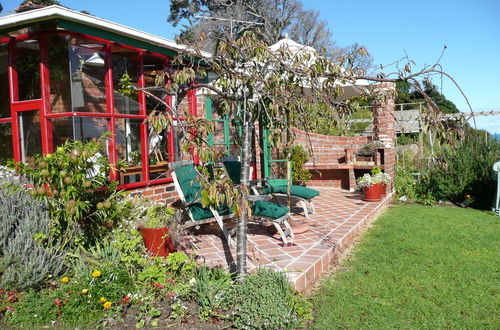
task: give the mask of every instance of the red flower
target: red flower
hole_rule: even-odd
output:
[[[124,297],[122,301],[122,302],[126,303],[130,301],[131,299],[128,295]]]
[[[161,284],[157,283],[154,283],[153,286],[159,288],[165,288],[165,286]]]
[[[61,307],[62,305],[62,301],[60,299],[56,298],[55,297],[54,302],[57,306],[57,307]]]
[[[13,311],[16,309],[13,307],[6,306],[6,310],[9,311]]]
[[[175,297],[175,293],[171,292],[169,292],[168,295],[170,297]]]

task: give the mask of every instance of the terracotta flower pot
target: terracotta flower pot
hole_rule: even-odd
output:
[[[385,183],[380,183],[381,195],[383,197],[385,197],[387,194],[387,184]]]
[[[145,247],[153,256],[167,257],[170,253],[175,251],[173,244],[168,235],[168,227],[156,228],[149,228],[141,226],[140,225],[139,229],[143,238]]]
[[[382,197],[381,192],[381,185],[382,184],[378,183],[377,184],[373,184],[372,186],[363,188],[364,194],[364,200],[370,202],[376,202],[381,201]]]

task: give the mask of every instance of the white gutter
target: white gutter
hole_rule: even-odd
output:
[[[47,7],[31,10],[2,17],[0,17],[0,29],[3,29],[23,24],[32,23],[49,19],[64,19],[111,32],[134,39],[139,40],[176,51],[184,51],[186,50],[194,52],[193,49],[185,45],[178,44],[173,41],[148,33],[100,18],[55,5]],[[210,53],[202,51],[200,53],[202,57],[211,57]]]

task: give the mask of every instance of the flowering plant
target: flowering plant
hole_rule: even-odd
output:
[[[388,184],[390,181],[390,175],[386,173],[382,172],[380,172],[374,176],[374,180],[378,182]]]
[[[360,188],[370,187],[379,182],[374,182],[374,178],[368,173],[365,173],[362,177],[358,178],[356,182],[357,182],[357,186]]]

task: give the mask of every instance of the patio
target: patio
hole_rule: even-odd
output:
[[[375,219],[378,214],[384,210],[391,200],[391,195],[386,196],[381,202],[368,202],[362,201],[362,194],[334,188],[319,189],[322,194],[314,199],[316,210],[308,219],[303,216],[300,208],[292,207],[292,216],[291,225],[306,224],[310,227],[309,231],[296,235],[289,246],[283,246],[278,234],[273,235],[268,232],[265,227],[253,223],[249,225],[248,266],[250,271],[258,267],[269,267],[287,272],[290,281],[298,291],[308,291],[319,277],[340,254],[347,247],[351,244],[360,233],[361,229]],[[211,266],[234,267],[236,256],[235,247],[230,248],[223,239],[218,226],[212,225],[192,232],[190,239],[198,255],[202,261]]]

